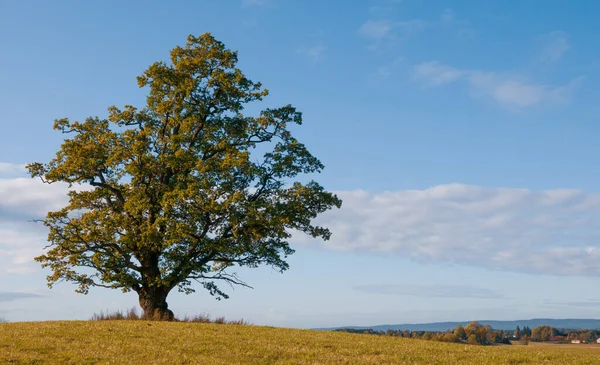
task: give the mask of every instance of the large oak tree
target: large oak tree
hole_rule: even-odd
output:
[[[292,232],[298,231],[327,240],[330,236],[329,229],[311,224],[319,213],[341,205],[341,200],[314,181],[303,183],[297,181],[299,176],[321,172],[323,165],[290,133],[289,126],[302,124],[301,113],[290,105],[266,109],[254,116],[243,115],[244,106],[263,99],[268,93],[261,85],[250,80],[236,67],[237,55],[207,33],[198,37],[189,36],[185,46],[172,49],[170,63],[155,62],[137,79],[139,86],[148,89],[147,104],[142,110],[126,104],[122,109],[110,107],[107,119],[91,117],[82,122],[57,119],[53,127],[67,136],[53,160],[47,163],[28,164],[29,173],[47,183],[63,182],[84,187],[69,190],[69,202],[63,209],[49,213],[43,222],[49,229],[49,247],[36,260],[52,271],[47,278],[49,286],[61,281],[78,283],[77,291],[85,294],[93,286],[136,291],[146,318],[173,319],[173,314],[168,308],[166,297],[175,288],[188,293],[193,292],[193,281],[200,282],[213,296],[228,298],[217,283],[248,285],[230,271],[232,266],[256,267],[265,263],[283,272],[289,267],[284,259],[295,251],[287,244]]]

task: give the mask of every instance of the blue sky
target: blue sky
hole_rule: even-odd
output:
[[[174,293],[168,302],[176,314],[209,313],[274,326],[309,327],[481,319],[517,319],[539,317],[600,317],[600,296],[595,292],[600,274],[600,195],[598,170],[600,53],[596,18],[600,5],[590,1],[572,4],[562,1],[444,1],[393,0],[335,1],[236,0],[161,2],[0,1],[0,316],[10,320],[84,319],[101,310],[125,309],[136,305],[136,296],[97,288],[86,296],[75,294],[72,284],[58,284],[52,291],[45,288],[45,272],[32,260],[45,244],[45,230],[27,221],[64,204],[64,188],[45,186],[26,177],[22,164],[50,160],[63,137],[51,129],[54,118],[68,117],[76,121],[91,115],[105,116],[108,105],[143,105],[145,96],[134,78],[154,61],[168,59],[168,50],[185,42],[186,35],[210,32],[228,47],[239,51],[239,67],[253,80],[262,82],[271,92],[263,107],[292,104],[304,113],[304,125],[294,132],[326,166],[318,181],[344,198],[344,206],[317,219],[331,228],[334,235],[329,242],[316,242],[297,235],[292,243],[297,252],[290,260],[291,269],[282,275],[268,268],[236,270],[254,289],[227,289],[232,298],[219,302],[202,291],[190,296]]]

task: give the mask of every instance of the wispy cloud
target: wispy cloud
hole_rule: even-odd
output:
[[[561,58],[570,48],[569,40],[568,36],[565,32],[559,31],[548,33],[541,36],[539,38],[542,44],[542,47],[537,61],[541,63],[551,63],[555,62]]]
[[[423,20],[417,19],[411,19],[413,20],[401,21],[395,23],[399,29],[404,33],[402,34],[408,35],[421,31],[425,29],[427,25],[427,22]]]
[[[416,33],[426,29],[427,24],[424,20],[417,19],[398,21],[394,21],[387,19],[372,20],[372,18],[361,25],[357,32],[359,36],[372,42],[369,48],[374,49],[378,48],[382,43],[387,42],[406,39]]]
[[[566,84],[557,86],[532,83],[524,79],[514,78],[509,76],[487,72],[475,72],[470,75],[468,80],[471,86],[479,93],[488,96],[503,106],[511,108],[523,108],[543,104],[563,104],[569,102],[574,89],[578,87],[583,79],[581,78],[575,78]]]
[[[0,292],[0,302],[6,302],[18,300],[22,299],[39,298],[43,298],[44,296],[37,294],[32,293],[16,292]]]
[[[12,274],[25,274],[33,272],[38,266],[33,264],[33,257],[42,253],[43,247],[47,245],[46,238],[47,233],[44,226],[40,224],[33,223],[32,220],[45,217],[48,211],[58,210],[66,204],[68,187],[64,184],[56,183],[51,185],[45,184],[36,179],[24,178],[1,178],[7,175],[3,173],[0,178],[0,276]],[[12,164],[1,164],[6,167]]]
[[[600,276],[600,195],[569,189],[535,191],[526,189],[490,188],[459,184],[447,184],[421,190],[406,190],[393,192],[373,193],[358,190],[337,192],[344,201],[342,209],[325,213],[315,221],[332,229],[333,239],[319,244],[330,250],[383,253],[425,262],[440,262],[470,265],[500,270],[561,275]],[[59,184],[46,185],[34,179],[15,178],[0,180],[0,275],[26,272],[37,266],[31,260],[40,253],[46,242],[46,232],[43,226],[27,222],[31,218],[43,217],[47,211],[58,209],[67,202],[67,187]],[[316,244],[303,235],[294,235],[294,244]]]
[[[394,10],[393,9],[393,8],[389,6],[383,6],[375,5],[370,7],[369,7],[368,11],[371,13],[377,13],[386,14]]]
[[[444,9],[440,17],[441,22],[445,24],[451,24],[455,22],[455,20],[456,20],[454,11],[451,9]]]
[[[485,288],[461,285],[397,285],[362,285],[353,287],[355,290],[371,294],[384,294],[408,296],[428,297],[439,298],[470,298],[493,299],[504,298],[501,294]]]
[[[525,78],[514,74],[454,68],[436,61],[431,61],[416,65],[413,69],[413,77],[420,81],[426,86],[439,86],[465,80],[475,95],[487,97],[505,107],[518,109],[543,104],[562,104],[570,101],[573,90],[577,88],[583,79],[575,78],[566,84],[557,86],[533,83]]]
[[[24,175],[26,173],[25,164],[20,164],[8,163],[0,162],[0,178],[4,178],[20,176]]]
[[[589,299],[591,300],[579,301],[569,301],[561,302],[553,301],[544,303],[545,305],[554,306],[558,306],[577,307],[581,308],[592,307],[600,307],[600,299]]]
[[[308,47],[301,47],[297,48],[297,52],[307,58],[311,64],[316,64],[320,60],[321,60],[325,53],[327,49],[323,44],[319,44],[314,46]]]
[[[395,59],[395,60],[388,64],[384,65],[378,67],[372,75],[374,78],[379,79],[387,79],[389,78],[396,72],[403,62],[403,57],[399,57]]]
[[[414,67],[414,76],[418,79],[424,82],[425,85],[430,86],[439,86],[457,81],[465,75],[465,71],[460,70],[440,63],[436,61],[424,62]]]
[[[242,6],[245,7],[260,6],[258,7],[265,6],[268,4],[268,0],[242,0]]]
[[[358,31],[358,34],[366,38],[375,39],[380,39],[385,37],[389,35],[395,26],[391,21],[387,20],[369,20],[362,24]]]
[[[375,5],[369,6],[368,11],[371,13],[375,13],[387,16],[398,11],[399,7],[398,6],[403,0],[384,0],[379,3]]]
[[[471,24],[468,20],[461,18],[458,17],[453,9],[444,9],[440,15],[439,21],[444,25],[460,25],[465,26]],[[473,31],[472,28],[471,31]]]
[[[49,185],[41,183],[39,180],[28,178],[14,178],[12,179],[0,179],[0,225],[4,222],[8,223],[21,222],[45,216],[48,211],[53,210],[60,209],[66,201],[66,185],[58,183]]]
[[[411,190],[373,194],[363,191],[338,192],[345,204],[339,211],[323,213],[316,221],[331,228],[333,235],[330,241],[322,243],[327,250],[376,252],[410,258],[422,262],[437,262],[469,265],[492,269],[543,274],[587,276],[600,277],[600,194],[591,194],[578,190],[556,190],[534,191],[526,189],[490,188],[458,184],[448,184],[421,190]],[[294,237],[296,244],[309,244],[315,242],[300,235]]]

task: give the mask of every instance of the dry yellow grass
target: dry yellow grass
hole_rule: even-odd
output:
[[[598,350],[573,347],[565,348],[518,346],[505,346],[483,347],[379,336],[252,326],[134,321],[65,321],[59,322],[0,323],[0,364],[209,364],[598,364],[600,357]]]

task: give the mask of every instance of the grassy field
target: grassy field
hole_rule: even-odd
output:
[[[0,364],[247,364],[599,364],[600,350],[575,346],[567,347],[503,346],[483,347],[379,336],[252,326],[134,321],[65,321],[59,322],[0,323]]]

